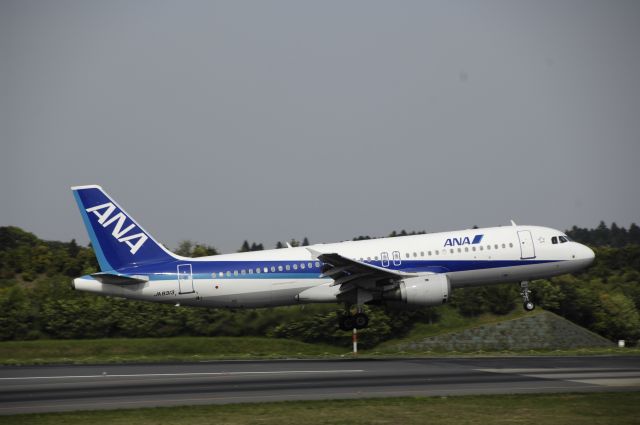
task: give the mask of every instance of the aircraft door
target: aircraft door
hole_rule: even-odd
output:
[[[396,266],[400,266],[401,264],[401,259],[399,251],[393,251],[392,256],[393,254],[393,265]]]
[[[193,280],[192,271],[192,264],[181,264],[177,266],[177,270],[179,285],[179,294],[188,294],[194,292]]]
[[[382,267],[388,267],[389,265],[389,256],[387,252],[382,252],[381,255],[381,263]]]
[[[532,236],[530,231],[526,230],[518,231],[518,236],[520,243],[521,255],[521,259],[531,259],[536,257],[534,245]]]

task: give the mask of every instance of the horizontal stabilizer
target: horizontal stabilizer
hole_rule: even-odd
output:
[[[150,279],[146,276],[136,275],[129,275],[121,274],[114,272],[99,272],[91,275],[94,278],[102,283],[118,285],[129,285],[143,283],[148,281]]]

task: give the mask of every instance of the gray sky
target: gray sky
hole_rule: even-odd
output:
[[[246,238],[273,246],[276,241],[307,236],[314,242],[332,242],[362,234],[384,235],[395,229],[436,231],[507,224],[509,219],[564,229],[574,224],[595,227],[601,219],[626,226],[640,220],[640,3],[636,1],[268,1],[0,1],[0,225],[17,225],[48,239],[88,241],[69,186],[99,183],[156,238],[172,247],[187,238],[234,252]]]

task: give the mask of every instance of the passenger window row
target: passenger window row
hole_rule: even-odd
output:
[[[448,251],[451,254],[466,252],[465,253],[471,252],[484,251],[485,249],[488,251],[493,249],[497,250],[501,248],[506,250],[507,244],[510,249],[514,247],[513,243],[506,244],[505,242],[501,244],[472,246],[470,247],[458,247],[457,249],[451,248]],[[442,250],[424,251],[420,251],[419,256],[420,258],[442,255],[447,255],[447,248]],[[418,252],[415,251],[411,253],[406,251],[405,258],[408,259],[413,258],[418,258]],[[359,261],[364,262],[371,262],[373,257],[360,257]],[[375,256],[372,260],[378,261],[379,256]]]
[[[228,277],[242,275],[247,275],[266,273],[273,273],[278,272],[289,271],[294,270],[294,271],[307,269],[311,271],[315,265],[315,269],[320,267],[320,261],[315,262],[301,263],[295,263],[275,266],[267,267],[259,267],[247,269],[236,270],[223,272],[218,272],[217,277]],[[212,277],[216,277],[216,273],[212,273]]]
[[[222,272],[218,272],[217,277],[224,277],[239,276],[266,273],[271,273],[295,270],[294,271],[316,268],[320,268],[320,262],[316,262],[300,263],[296,263],[266,267],[260,267]],[[491,250],[506,249],[507,244],[503,243],[501,244],[472,246],[470,247],[459,247],[456,249],[450,248],[448,251],[451,254],[466,252],[464,253]],[[420,251],[419,255],[421,258],[448,254],[447,250],[436,250]],[[559,237],[561,243],[567,242],[568,238],[564,236],[552,237],[552,243],[557,245]],[[405,259],[418,258],[418,252],[405,252]],[[360,257],[360,262],[371,262],[373,257]],[[373,256],[374,262],[379,260],[379,256]],[[508,243],[509,248],[514,248],[513,243]],[[212,273],[212,277],[216,278],[216,273]]]

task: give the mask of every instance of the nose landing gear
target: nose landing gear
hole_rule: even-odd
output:
[[[531,292],[528,287],[529,282],[527,281],[523,281],[520,283],[521,291],[520,295],[521,294],[523,301],[523,306],[524,310],[528,311],[532,311],[535,309],[535,305],[532,300],[531,302],[530,296]]]

